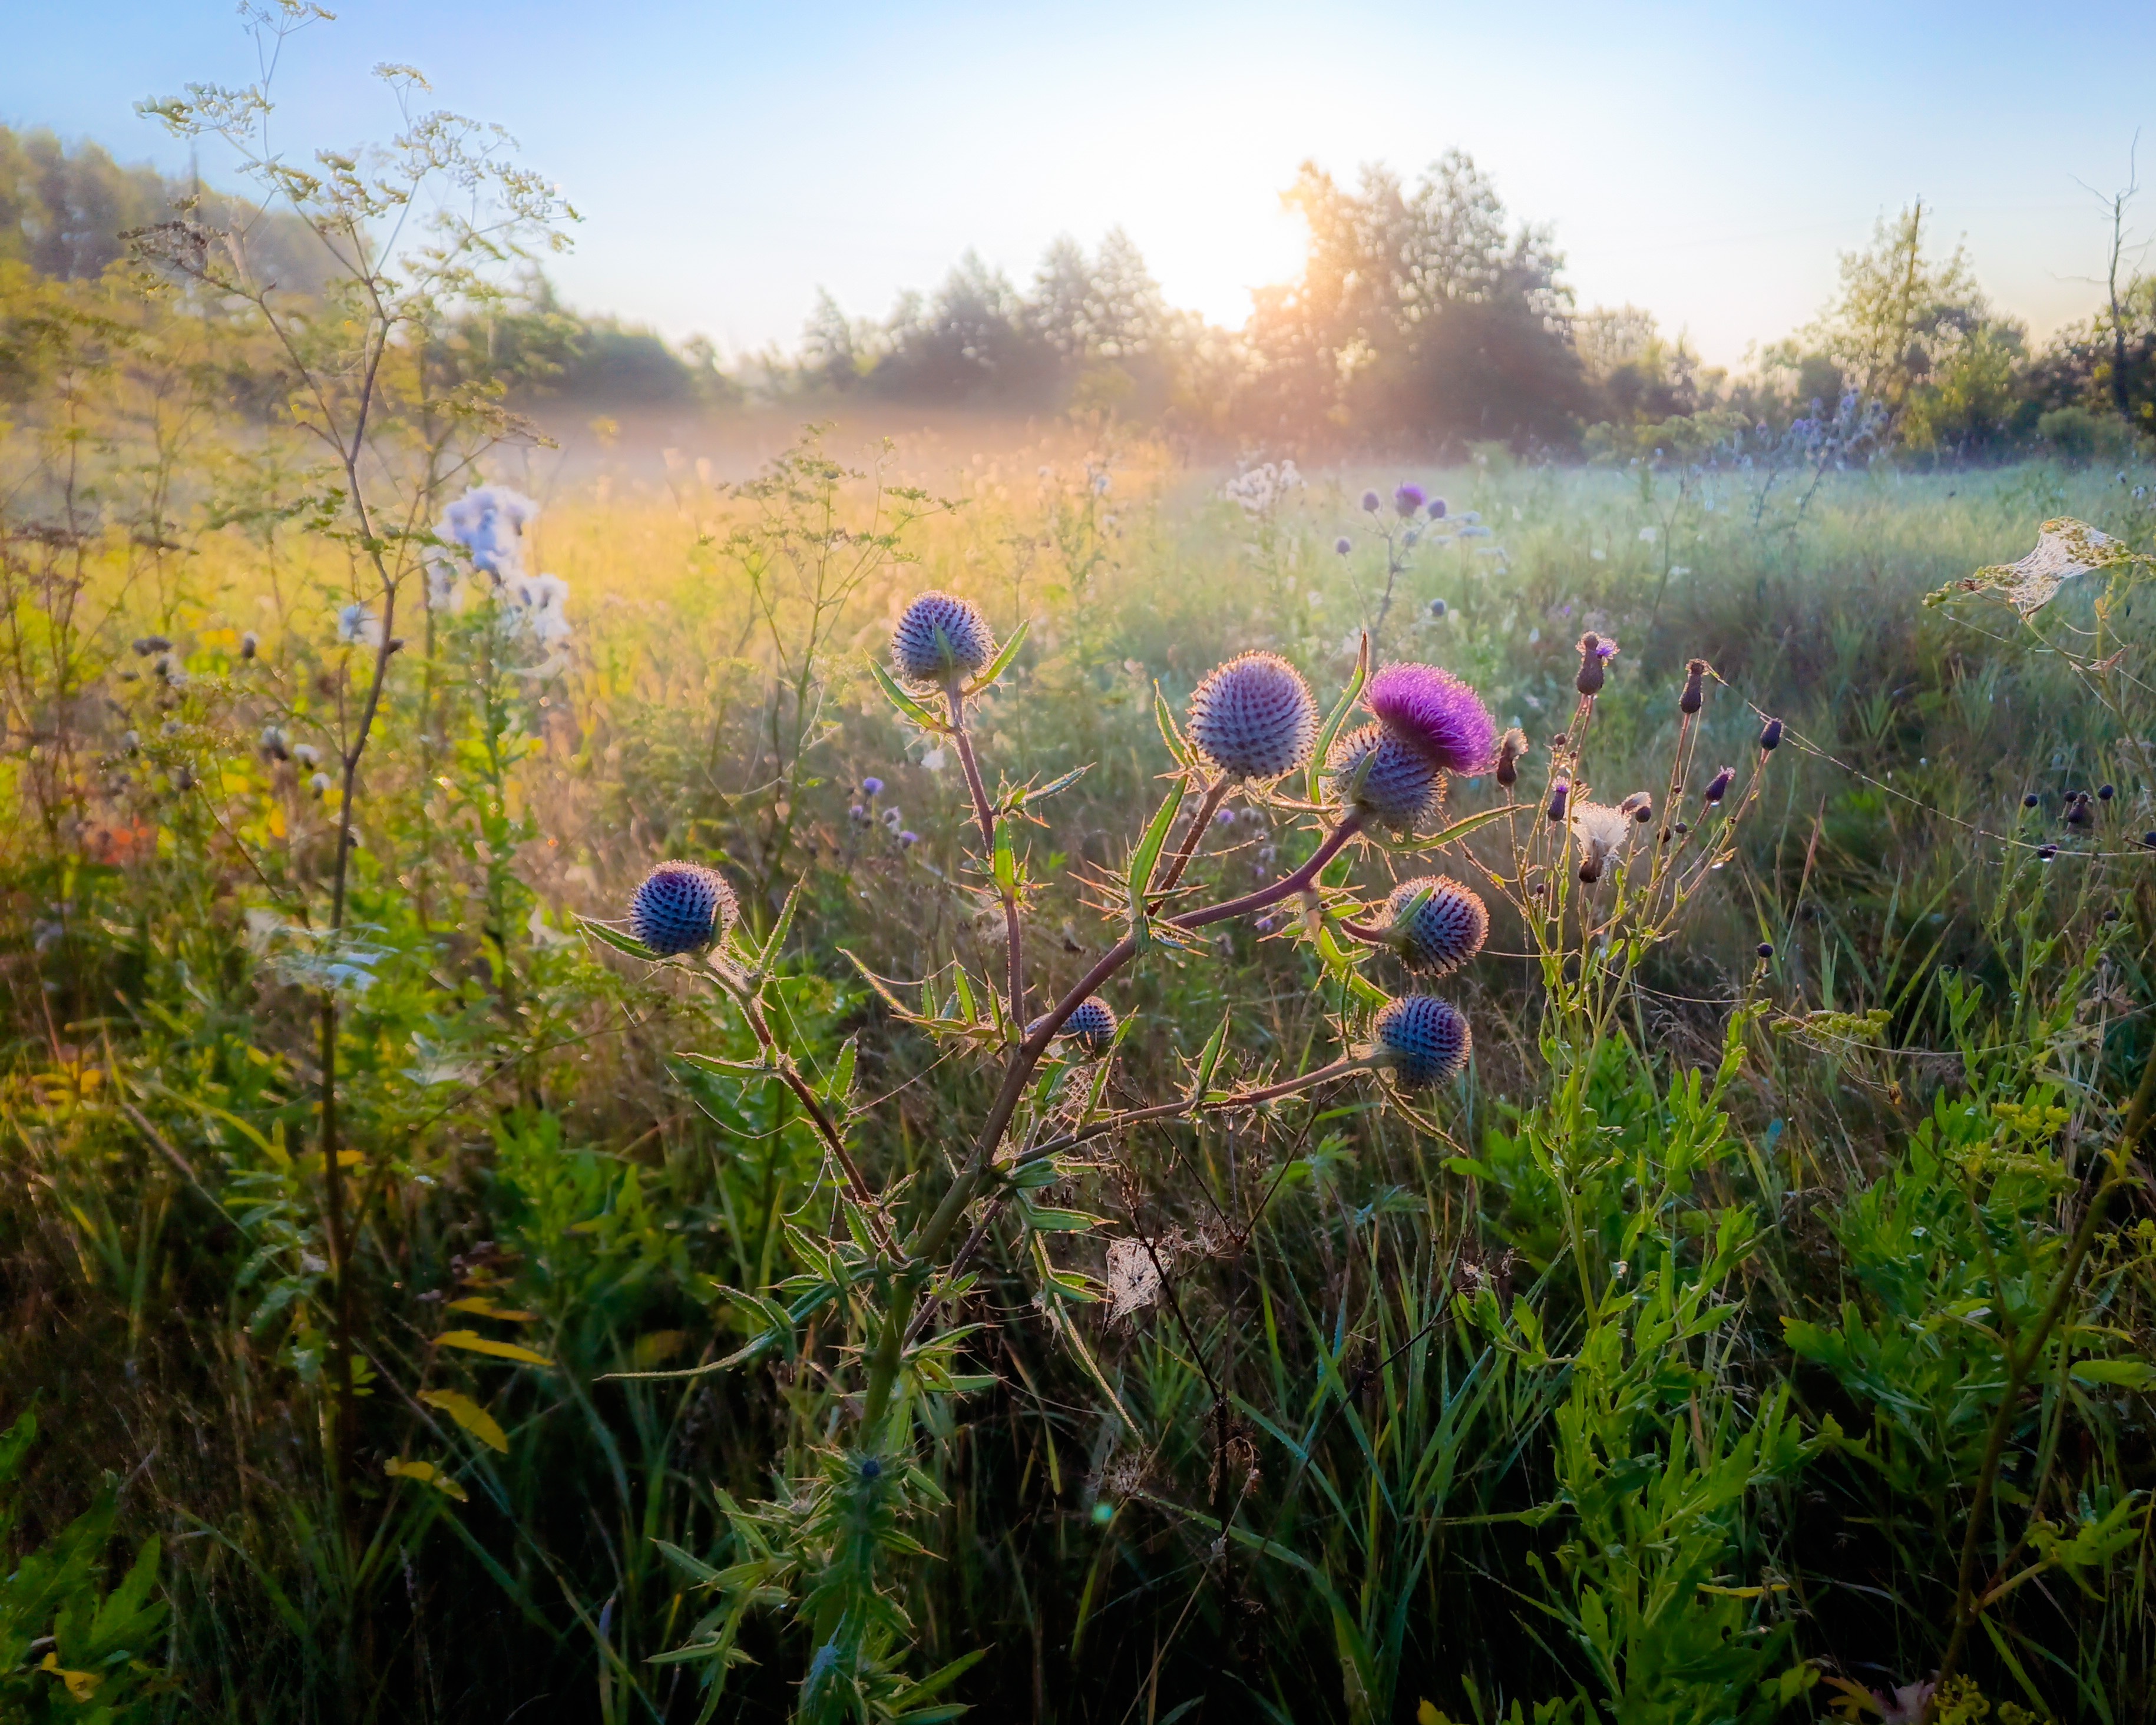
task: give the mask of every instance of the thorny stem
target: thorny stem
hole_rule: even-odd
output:
[[[993,878],[998,816],[986,790],[964,719],[963,696],[957,678],[952,679],[946,688],[950,725],[974,806],[984,848],[984,858]],[[997,883],[1004,913],[1008,947],[1008,990],[1010,1016],[1014,1026],[1025,1023],[1024,960],[1020,911],[1015,891]]]
[[[2073,1294],[2082,1266],[2092,1249],[2110,1197],[2130,1179],[2130,1165],[2156,1108],[2156,1046],[2152,1046],[2111,1159],[2112,1167],[2090,1198],[2062,1262],[2050,1299],[2036,1323],[2025,1334],[2019,1347],[2007,1346],[2007,1377],[1991,1426],[1969,1514],[1959,1559],[1953,1629],[1925,1713],[1928,1720],[1936,1718],[1939,1695],[1963,1658],[1969,1632],[1983,1612],[1974,1590],[1977,1553],[2007,1443],[2015,1422],[2020,1395]],[[2145,915],[2151,894],[2140,894]]]
[[[1163,898],[1178,885],[1231,786],[1230,777],[1224,774],[1215,779],[1206,791],[1166,870],[1157,876],[1148,890]]]
[[[1010,1054],[1004,1078],[966,1163],[930,1217],[916,1231],[907,1248],[908,1268],[895,1287],[870,1367],[864,1405],[863,1428],[871,1434],[881,1421],[896,1383],[916,1288],[963,1217],[994,1156],[1039,1061],[1070,1015],[1137,953],[1137,940],[1128,934],[1111,949],[1052,1010],[1035,1023]],[[1186,932],[1266,908],[1304,890],[1361,828],[1360,813],[1348,811],[1309,859],[1281,881],[1229,901],[1166,920],[1168,926]]]

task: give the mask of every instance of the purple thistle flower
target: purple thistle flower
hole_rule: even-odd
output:
[[[858,824],[866,824],[870,819],[869,811],[864,805],[856,802],[849,808],[849,818]]]
[[[1411,482],[1403,482],[1394,493],[1394,504],[1397,514],[1404,519],[1411,518],[1422,509],[1427,496],[1423,489]]]
[[[1381,500],[1378,493],[1373,489],[1362,494],[1361,506],[1366,512],[1375,514],[1380,507]]]
[[[1427,511],[1430,520],[1439,520],[1445,518],[1448,512],[1446,501],[1441,496],[1430,499]]]
[[[1378,1015],[1373,1026],[1379,1061],[1393,1070],[1402,1083],[1414,1089],[1431,1087],[1454,1077],[1465,1068],[1472,1048],[1471,1031],[1466,1016],[1449,1003],[1431,996],[1409,995],[1392,1000]]]
[[[1235,823],[1236,816],[1235,811],[1225,807],[1222,807],[1216,811],[1214,819],[1215,824],[1223,827],[1231,827]]]
[[[897,836],[901,846],[910,848],[920,842],[920,834],[911,830],[901,831]]]
[[[913,683],[941,683],[980,671],[994,654],[996,642],[983,613],[967,600],[934,590],[916,596],[906,607],[895,629],[892,645],[893,663],[903,679]]]
[[[1758,746],[1763,753],[1770,753],[1779,746],[1783,738],[1784,729],[1784,721],[1778,716],[1768,719],[1763,727],[1758,740]]]
[[[716,871],[696,863],[670,860],[656,865],[633,893],[628,919],[632,934],[644,947],[664,957],[704,948],[721,939],[737,915],[737,902],[731,885]]]
[[[1445,789],[1443,772],[1427,757],[1383,724],[1368,724],[1339,736],[1330,751],[1326,770],[1338,796],[1389,831],[1411,835],[1433,823],[1442,805]]]
[[[1495,764],[1497,730],[1493,716],[1471,687],[1437,668],[1413,663],[1387,666],[1371,678],[1363,696],[1364,702],[1389,729],[1427,758],[1433,766],[1465,775],[1481,774]]]
[[[1237,778],[1272,779],[1306,763],[1315,745],[1319,719],[1314,698],[1299,672],[1278,654],[1253,651],[1240,655],[1211,671],[1194,693],[1190,707],[1190,739],[1202,754],[1222,771]]]
[[[865,797],[872,799],[880,795],[885,787],[883,781],[875,775],[865,778],[861,788]]]
[[[1255,931],[1261,934],[1270,934],[1276,926],[1276,919],[1269,914],[1258,919],[1254,925]]]
[[[1399,883],[1387,898],[1386,940],[1410,972],[1436,977],[1448,973],[1474,957],[1484,945],[1490,926],[1487,908],[1477,894],[1446,877],[1424,877]]]
[[[1353,550],[1353,540],[1343,535],[1336,540],[1334,548],[1337,555],[1343,556],[1349,555]]]

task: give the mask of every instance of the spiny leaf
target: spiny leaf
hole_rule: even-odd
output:
[[[978,694],[993,685],[1012,663],[1029,632],[1030,620],[1020,622],[1008,638],[993,660],[963,692],[969,696]]]
[[[939,735],[947,733],[948,728],[945,723],[902,688],[880,663],[872,658],[868,662],[872,675],[886,699],[902,716],[926,730]]]
[[[578,927],[586,936],[629,956],[653,963],[662,962],[661,955],[654,953],[632,937],[624,934],[603,923],[588,917],[578,916],[576,919]]]
[[[1134,934],[1142,945],[1151,932],[1145,900],[1158,862],[1187,791],[1187,784],[1178,776],[1132,852],[1126,883]]]
[[[1157,681],[1154,686],[1154,715],[1164,742],[1169,751],[1179,765],[1188,768],[1194,765],[1195,753],[1183,735],[1174,715],[1162,695]]]

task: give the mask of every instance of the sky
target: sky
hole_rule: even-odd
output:
[[[1091,245],[1118,223],[1137,241],[1171,302],[1239,327],[1254,288],[1296,273],[1301,231],[1279,199],[1306,158],[1349,180],[1368,162],[1414,173],[1455,146],[1476,157],[1517,218],[1552,225],[1580,305],[1643,305],[1712,363],[1730,366],[1809,320],[1835,286],[1837,253],[1866,243],[1876,219],[1922,196],[1943,246],[1962,239],[1994,304],[2043,333],[2094,308],[2109,236],[2097,196],[2124,187],[2137,134],[2145,131],[2140,233],[2156,237],[2156,82],[2122,70],[2156,63],[2156,3],[1779,3],[1276,5],[1266,0],[1094,0],[1087,7],[941,3],[698,4],[680,0],[331,0],[339,16],[290,40],[272,89],[288,146],[345,146],[388,134],[396,114],[369,69],[383,60],[418,65],[444,107],[504,125],[583,214],[573,253],[549,265],[568,300],[737,353],[795,343],[819,287],[854,315],[884,315],[902,288],[932,289],[969,246],[1022,285],[1060,233]],[[231,0],[10,0],[0,74],[0,123],[49,127],[177,171],[188,154],[133,105],[194,81],[252,82],[257,62]],[[205,148],[203,177],[230,180]]]

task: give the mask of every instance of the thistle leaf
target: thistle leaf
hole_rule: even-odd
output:
[[[1020,649],[1029,631],[1030,620],[1020,623],[1012,632],[992,662],[963,692],[968,696],[977,694],[993,686],[1008,668]]]
[[[1370,646],[1367,632],[1362,637],[1357,667],[1336,705],[1321,729],[1306,775],[1306,796],[1313,805],[1321,801],[1322,770],[1332,745],[1342,729],[1368,678]]]
[[[886,698],[901,715],[926,730],[938,735],[947,734],[948,725],[905,690],[880,662],[871,658],[868,663],[871,673]]]

